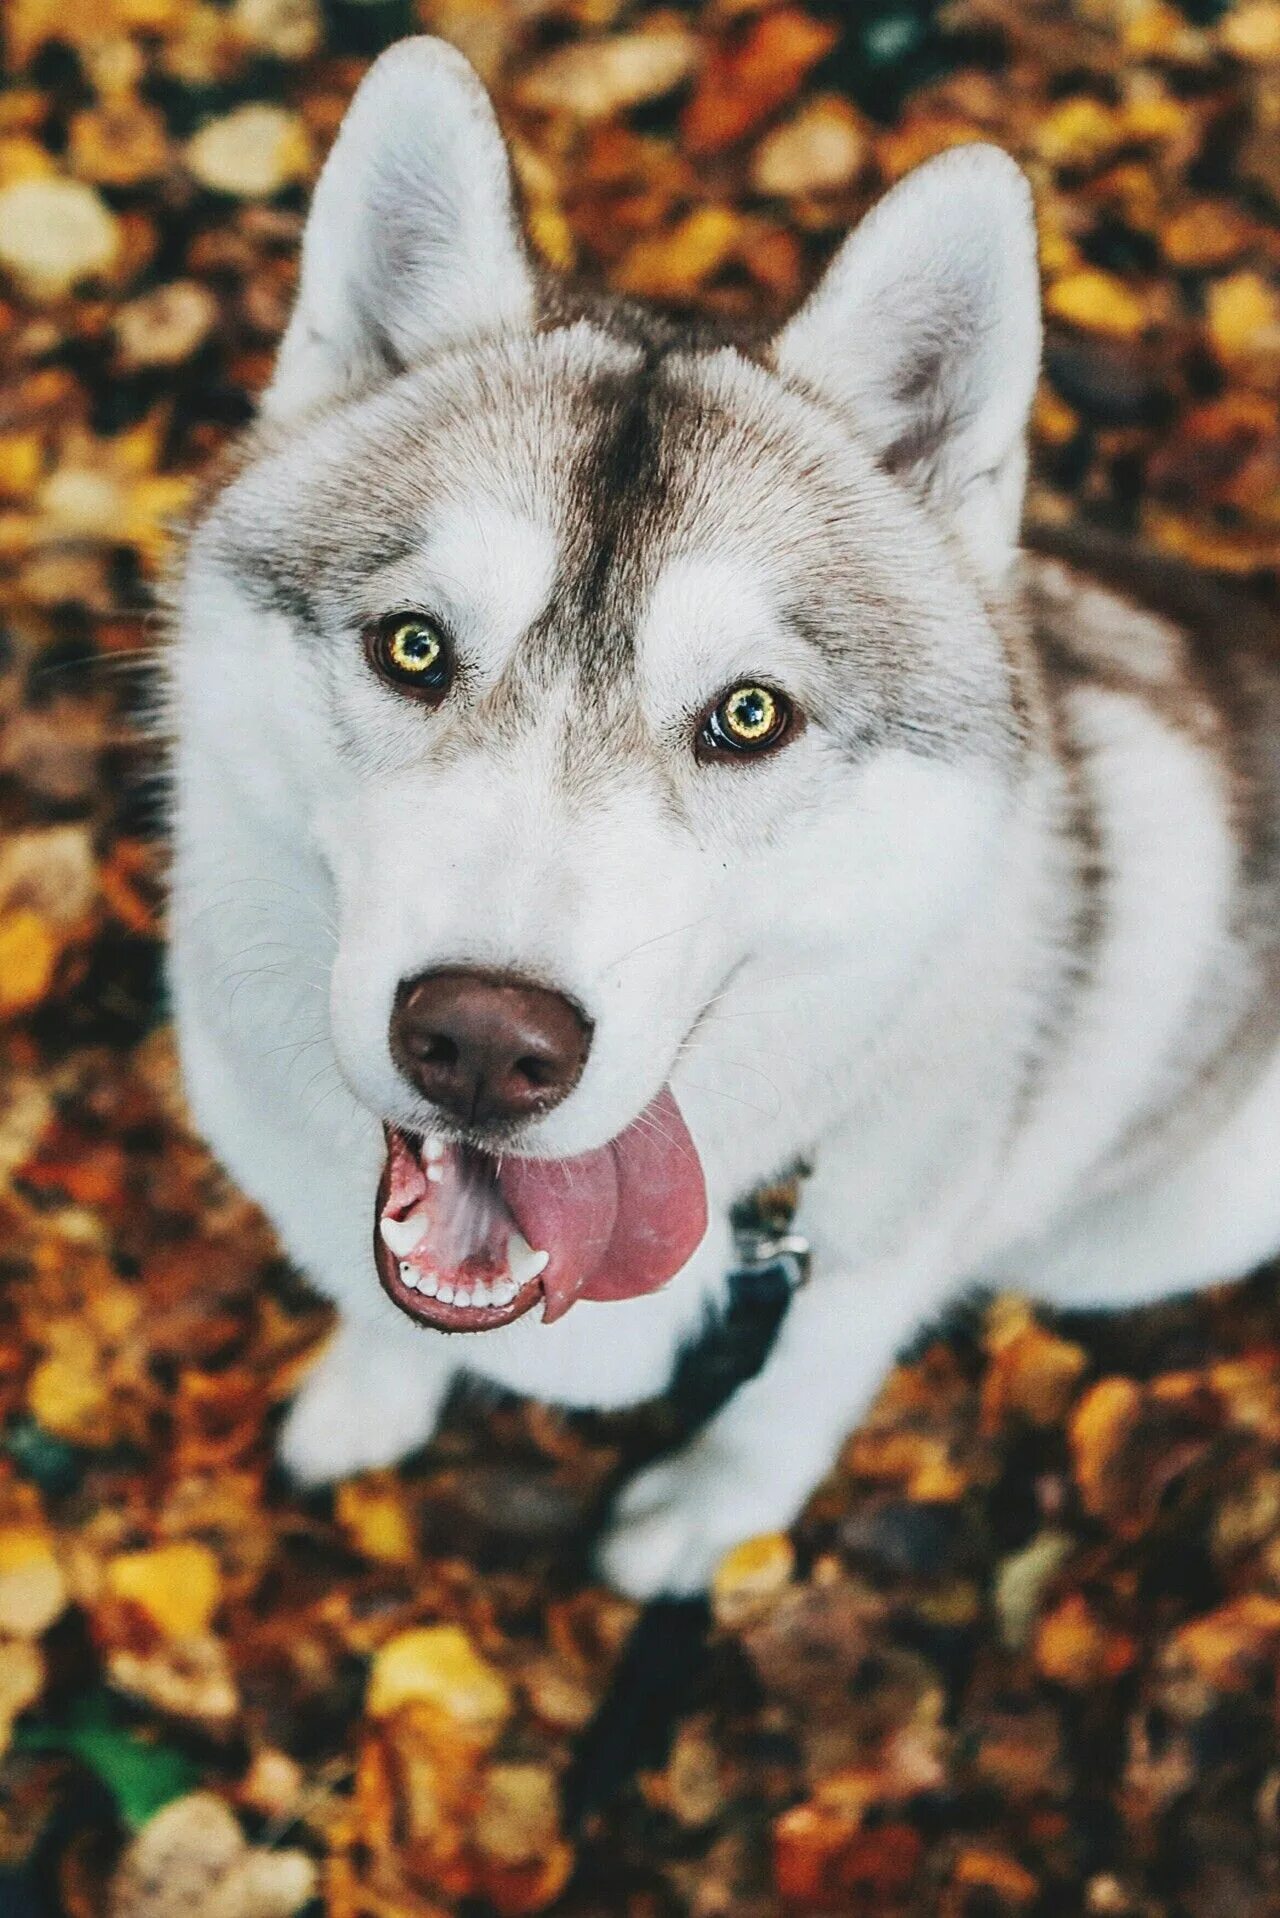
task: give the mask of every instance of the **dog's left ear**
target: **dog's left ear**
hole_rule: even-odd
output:
[[[846,240],[817,289],[775,342],[778,367],[837,405],[883,466],[919,492],[949,521],[988,582],[998,582],[1016,545],[1025,483],[1025,429],[1040,362],[1040,304],[1033,208],[1026,179],[1013,161],[995,146],[973,145],[952,150],[925,164],[890,191]]]
[[[395,44],[377,59],[357,90],[316,185],[303,242],[299,293],[262,409],[270,417],[288,417],[333,396],[354,392],[441,349],[529,324],[533,309],[533,280],[519,230],[507,152],[486,92],[465,58],[441,40],[422,36]]]

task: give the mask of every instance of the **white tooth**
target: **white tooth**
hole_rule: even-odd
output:
[[[430,1138],[425,1141],[422,1153],[423,1160],[429,1165],[434,1164],[443,1158],[444,1154],[443,1142],[435,1138]]]
[[[455,1302],[455,1291],[452,1285],[446,1283],[440,1285],[436,1295],[440,1302],[448,1304]]]
[[[431,1163],[426,1166],[425,1170],[428,1181],[433,1182],[441,1182],[443,1178],[443,1171],[440,1165],[435,1163]]]
[[[418,1289],[428,1296],[437,1296],[438,1280],[435,1274],[428,1273],[421,1276]]]
[[[402,1261],[399,1266],[399,1275],[402,1282],[411,1290],[420,1290],[419,1280],[412,1267],[407,1261]]]
[[[384,1242],[397,1258],[403,1258],[412,1251],[424,1235],[424,1221],[411,1215],[401,1221],[384,1216],[380,1222],[380,1233]]]
[[[507,1264],[517,1291],[541,1273],[549,1261],[549,1252],[533,1249],[516,1229],[508,1235],[507,1250]]]
[[[471,1295],[471,1302],[477,1306],[488,1306],[494,1302],[493,1290],[487,1282],[481,1281],[474,1288]]]
[[[510,1303],[516,1296],[520,1288],[516,1280],[509,1277],[502,1281],[499,1290],[499,1296],[497,1302],[502,1305]]]

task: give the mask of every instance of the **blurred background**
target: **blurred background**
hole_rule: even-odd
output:
[[[305,1500],[271,1466],[272,1426],[327,1330],[327,1315],[278,1258],[266,1227],[184,1130],[160,979],[163,789],[148,692],[170,536],[251,410],[288,312],[306,192],[360,74],[382,45],[424,27],[461,46],[496,93],[537,248],[549,262],[682,309],[769,320],[794,305],[843,231],[886,184],[949,143],[995,139],[1027,166],[1039,205],[1048,325],[1030,510],[1040,520],[1087,517],[1274,597],[1280,551],[1280,5],[1274,0],[867,0],[707,0],[5,0],[0,177],[0,1910],[27,1918],[431,1918],[531,1913],[676,1918],[831,1912],[926,1918],[1272,1918],[1280,1908],[1280,1341],[1269,1279],[1110,1323],[1043,1324],[1014,1298],[980,1302],[918,1341],[794,1535],[744,1547],[720,1571],[711,1640],[691,1668],[671,1749],[640,1750],[614,1804],[568,1833],[558,1803],[574,1742],[607,1693],[635,1612],[592,1584],[584,1541],[619,1470],[663,1440],[662,1415],[605,1421],[464,1398],[429,1453]]]

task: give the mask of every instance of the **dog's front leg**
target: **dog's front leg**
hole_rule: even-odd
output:
[[[286,1417],[280,1439],[280,1458],[295,1479],[311,1487],[372,1468],[389,1465],[424,1443],[433,1430],[457,1366],[445,1359],[445,1340],[406,1325],[343,1319],[308,1377]]]
[[[705,1588],[722,1556],[742,1539],[789,1527],[832,1462],[842,1439],[864,1413],[898,1351],[941,1288],[918,1272],[894,1265],[854,1277],[823,1275],[795,1296],[774,1351],[760,1374],[742,1387],[689,1445],[640,1473],[620,1494],[598,1555],[603,1574],[616,1588],[638,1599],[695,1593]]]

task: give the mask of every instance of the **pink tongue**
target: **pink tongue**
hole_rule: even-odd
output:
[[[502,1162],[499,1181],[505,1199],[527,1243],[550,1254],[543,1276],[545,1322],[555,1322],[580,1298],[602,1301],[632,1298],[659,1288],[687,1262],[706,1232],[707,1210],[704,1178],[696,1149],[670,1089],[664,1089],[627,1129],[603,1147],[565,1162],[510,1158]]]

